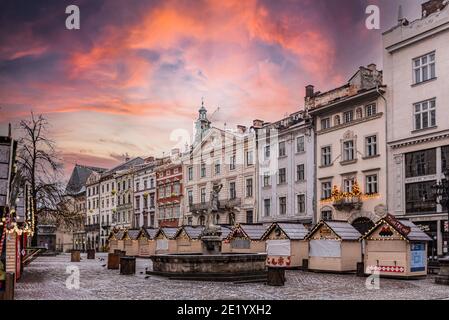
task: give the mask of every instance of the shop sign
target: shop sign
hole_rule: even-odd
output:
[[[404,225],[397,219],[393,216],[390,214],[388,214],[385,218],[385,220],[403,235],[407,235],[411,232],[411,228]]]

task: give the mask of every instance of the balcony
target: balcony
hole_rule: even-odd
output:
[[[207,211],[209,207],[209,203],[205,202],[207,203],[203,203],[189,204],[189,208],[190,212],[196,212]]]
[[[242,199],[240,198],[233,198],[235,199],[231,199],[219,200],[219,209],[222,210],[229,210],[234,208],[235,207],[240,207],[242,203]],[[207,212],[210,206],[209,202],[208,202],[203,203],[189,204],[189,211],[194,213]]]
[[[91,224],[89,225],[85,225],[84,228],[85,232],[90,232],[99,231],[100,229],[100,225],[98,224]]]
[[[336,199],[334,199],[333,204],[334,208],[335,208],[340,211],[360,210],[363,204],[362,200],[360,196],[347,196],[343,197],[340,197]]]

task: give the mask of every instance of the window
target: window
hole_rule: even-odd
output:
[[[122,184],[122,189],[125,190],[126,190],[126,181],[123,181]]]
[[[297,212],[298,214],[302,214],[305,213],[305,196],[304,194],[301,194],[297,195]]]
[[[299,181],[304,181],[305,179],[305,168],[304,164],[298,164],[296,168],[296,180]]]
[[[280,142],[279,145],[279,157],[283,157],[286,156],[285,142],[283,141],[284,142]]]
[[[375,136],[370,136],[365,138],[366,151],[366,156],[369,157],[376,156],[377,154],[377,136],[373,135]]]
[[[369,117],[375,115],[377,112],[377,108],[376,104],[372,103],[374,104],[370,104],[366,106],[365,107],[365,113],[366,117]]]
[[[207,164],[203,163],[201,165],[201,176],[202,178],[206,177],[206,165]]]
[[[221,170],[221,166],[219,161],[218,160],[215,164],[215,170],[214,168],[215,174],[215,175],[219,175]]]
[[[339,125],[341,124],[341,120],[339,115],[336,115],[334,118],[334,125]]]
[[[354,179],[352,178],[348,178],[350,179],[344,179],[343,182],[343,191],[345,192],[349,192],[347,193],[351,192],[354,184]]]
[[[435,185],[436,181],[429,181],[427,182],[415,183],[406,185],[406,195],[405,193],[406,201],[406,213],[410,214],[436,212],[436,203],[432,195],[433,193],[432,186]]]
[[[144,182],[144,190],[148,189],[147,188],[147,180],[146,179],[142,182]]]
[[[321,122],[321,130],[324,130],[330,128],[330,118],[324,118],[326,119],[322,119]]]
[[[269,217],[270,216],[271,206],[271,200],[269,199],[264,199],[264,215],[265,217]]]
[[[171,190],[171,186],[169,185],[168,184],[165,188],[165,193],[166,197],[171,197],[171,192],[172,194]]]
[[[443,172],[447,169],[449,169],[449,146],[445,146],[441,148],[442,166],[441,171]]]
[[[366,177],[366,184],[365,193],[368,194],[377,194],[378,192],[378,176],[376,175],[369,175],[367,176]]]
[[[352,140],[348,140],[350,141],[345,141],[343,144],[343,160],[346,161],[350,161],[355,159],[354,145],[354,141]]]
[[[419,130],[428,128],[436,126],[436,100],[434,99],[429,100],[414,104],[414,114],[415,124],[414,129]]]
[[[229,187],[229,195],[230,199],[235,199],[236,197],[236,183],[234,182],[230,182]]]
[[[332,164],[331,161],[331,146],[328,146],[321,148],[321,162],[322,166],[329,166]]]
[[[435,52],[422,56],[413,60],[413,64],[414,82],[416,84],[430,80],[436,77],[435,60]]]
[[[264,147],[264,156],[266,160],[270,158],[270,145],[268,145]]]
[[[325,209],[321,211],[321,219],[325,221],[329,221],[332,220],[332,211],[328,209]]]
[[[202,204],[205,204],[206,202],[206,188],[201,188],[200,191],[200,200]]]
[[[136,196],[135,199],[136,209],[138,209],[139,211],[140,207],[140,196]]]
[[[188,203],[190,207],[193,203],[193,192],[192,190],[188,190]]]
[[[191,181],[193,180],[193,167],[189,167],[188,170],[188,180]]]
[[[430,175],[436,174],[436,149],[427,149],[429,150],[424,150],[416,152],[406,154],[405,157],[406,174],[406,178]]]
[[[304,136],[301,136],[296,138],[296,151],[297,153],[302,152],[304,152],[305,151]]]
[[[235,170],[236,166],[236,156],[234,155],[230,157],[230,170]]]
[[[321,185],[321,199],[323,200],[331,198],[332,190],[331,182],[323,182]]]
[[[246,154],[246,162],[247,166],[252,166],[254,164],[253,155],[253,151],[247,151]]]
[[[286,182],[286,169],[284,168],[280,168],[278,174],[278,183],[281,184],[285,184]]]
[[[180,195],[181,191],[181,187],[179,183],[175,183],[174,186],[174,194],[179,195]]]
[[[351,110],[349,111],[344,112],[343,116],[344,122],[344,123],[348,123],[352,121],[353,121],[353,116],[354,118],[353,111]]]
[[[139,191],[140,186],[139,182],[136,182],[136,191]]]
[[[279,197],[279,214],[281,215],[285,215],[286,213],[286,197]]]
[[[251,178],[247,179],[246,180],[246,197],[252,197],[253,195],[253,179]]]
[[[246,223],[248,224],[252,224],[254,222],[253,219],[253,210],[247,210],[246,213]]]
[[[265,187],[269,187],[270,185],[270,174],[269,172],[265,172],[263,178],[263,186]]]

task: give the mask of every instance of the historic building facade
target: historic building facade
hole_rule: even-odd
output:
[[[264,123],[258,120],[254,121],[253,126],[257,132],[257,174],[256,178],[258,182],[258,222],[292,221],[311,224],[314,219],[314,187],[315,183],[314,138],[313,128],[311,119],[306,112],[300,111],[274,123]]]
[[[156,194],[157,208],[156,214],[158,219],[157,223],[159,227],[177,227],[182,225],[182,211],[181,211],[183,199],[183,176],[182,165],[179,150],[172,150],[172,155],[161,160],[161,164],[156,167],[156,182],[157,190]]]
[[[134,218],[133,205],[133,190],[134,172],[133,168],[129,168],[121,171],[116,172],[115,179],[117,187],[117,207],[115,215],[114,213],[112,219],[114,227],[120,228],[121,229],[126,228],[128,229],[133,227]]]
[[[149,159],[147,163],[135,167],[134,180],[134,226],[139,227],[152,228],[157,227],[156,210],[156,173],[155,169],[157,162],[153,159]]]
[[[366,67],[361,67],[349,81],[343,86],[324,93],[315,93],[313,86],[306,87],[305,106],[314,118],[316,134],[316,146],[315,150],[316,170],[317,220],[343,220],[348,221],[361,232],[367,231],[386,211],[387,197],[386,142],[385,129],[386,125],[385,106],[385,101],[383,97],[382,74],[373,64]]]
[[[206,116],[206,109],[202,105],[196,125],[195,139],[189,151],[182,156],[185,190],[184,213],[184,224],[193,225],[204,225],[206,221],[206,213],[209,206],[210,196],[213,186],[222,185],[219,195],[219,211],[214,219],[216,224],[254,223],[257,219],[256,190],[256,164],[255,131],[239,125],[236,130],[222,130],[211,126]]]
[[[388,152],[389,179],[388,177],[389,211],[393,214],[411,219],[432,237],[434,241],[429,244],[429,255],[435,257],[448,251],[448,237],[447,209],[436,203],[431,187],[444,178],[444,172],[449,166],[449,110],[447,104],[449,100],[449,92],[446,81],[449,77],[449,7],[444,0],[433,0],[422,4],[422,17],[412,23],[400,16],[397,25],[383,34],[384,56],[384,81],[387,86]]]
[[[86,203],[83,205],[87,208],[85,225],[86,239],[86,249],[93,249],[100,250],[100,183],[101,173],[93,172],[89,177],[86,182]]]

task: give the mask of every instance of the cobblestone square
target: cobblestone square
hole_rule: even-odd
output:
[[[365,285],[365,278],[360,278],[353,275],[330,274],[295,271],[287,271],[285,287],[272,287],[262,284],[240,284],[213,282],[199,282],[170,280],[156,276],[147,276],[144,268],[151,268],[151,261],[147,259],[136,259],[136,275],[132,276],[119,275],[119,270],[107,270],[106,265],[107,255],[98,253],[95,260],[87,260],[86,254],[82,254],[82,259],[80,263],[70,263],[70,255],[64,254],[53,257],[40,257],[27,266],[21,279],[16,285],[16,299],[21,300],[84,300],[88,299],[97,300],[123,299],[128,300],[150,300],[219,299],[223,300],[232,299],[292,300],[327,299],[355,300],[359,299],[370,300],[376,299],[385,300],[408,299],[449,299],[449,287],[435,284],[433,275],[421,280],[406,280],[380,279],[380,290],[368,290]],[[66,272],[68,266],[78,266],[80,273],[80,289],[67,289],[66,281],[70,274]]]

